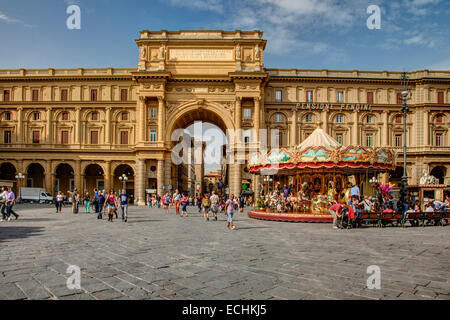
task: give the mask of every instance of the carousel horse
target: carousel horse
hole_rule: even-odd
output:
[[[338,201],[342,203],[344,203],[343,202],[347,204],[351,199],[351,187],[349,187],[344,189],[343,189],[341,193],[338,198]]]

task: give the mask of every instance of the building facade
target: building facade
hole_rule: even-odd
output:
[[[281,146],[296,146],[315,129],[318,121],[322,121],[324,130],[343,144],[359,144],[373,147],[388,146],[401,153],[404,139],[408,145],[407,168],[410,184],[416,184],[424,169],[439,178],[442,183],[450,183],[450,71],[416,71],[408,73],[410,89],[412,93],[407,120],[407,135],[403,137],[403,120],[398,95],[401,90],[401,72],[377,71],[344,71],[264,68],[263,54],[266,44],[261,31],[152,31],[144,30],[136,41],[139,52],[137,68],[0,70],[0,182],[13,183],[15,187],[24,186],[43,187],[51,193],[74,189],[92,191],[94,187],[119,189],[122,185],[119,176],[128,175],[127,189],[139,204],[145,203],[145,189],[156,189],[160,194],[168,186],[177,187],[179,171],[171,160],[171,150],[176,143],[170,138],[174,130],[187,127],[196,121],[211,122],[223,130],[256,129],[279,130],[278,140]],[[228,164],[227,175],[231,193],[239,193],[243,180],[251,179],[252,187],[257,193],[261,187],[260,178],[248,176],[243,163]],[[259,134],[252,140],[245,136],[232,143],[231,152],[254,149],[258,146]],[[392,179],[400,179],[402,159],[398,157],[399,171],[392,174]],[[17,173],[22,173],[26,178],[16,180]]]

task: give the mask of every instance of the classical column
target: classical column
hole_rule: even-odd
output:
[[[23,129],[23,109],[24,108],[21,107],[17,108],[18,115],[18,119],[17,136],[17,142],[20,144],[24,143],[25,139]]]
[[[384,111],[382,114],[382,146],[384,147],[389,145],[388,125],[388,112]]]
[[[424,140],[423,145],[425,146],[429,146],[429,112],[425,110],[424,113]]]
[[[47,144],[51,144],[53,143],[52,138],[52,119],[51,121],[52,114],[52,110],[51,108],[47,108],[47,115],[46,132],[46,140]]]
[[[75,167],[74,182],[75,188],[77,188],[80,192],[81,182],[81,160],[77,159],[75,162]]]
[[[326,110],[322,111],[322,116],[323,128],[324,132],[328,133],[328,114]]]
[[[165,190],[163,191],[171,191],[167,188],[172,184],[171,178],[172,178],[171,174],[172,166],[171,159],[167,159],[165,160],[164,161],[164,180]]]
[[[144,206],[145,204],[145,160],[143,159],[137,159],[136,162],[136,196],[135,200],[136,204],[140,206]]]
[[[158,160],[157,163],[157,192],[160,196],[163,194],[164,176],[164,160]]]
[[[290,145],[292,146],[296,146],[297,142],[297,112],[295,108],[293,110],[291,122],[290,141]]]
[[[111,143],[111,107],[107,107],[106,110],[106,118],[105,137],[105,144],[110,145]]]
[[[47,160],[46,162],[45,175],[45,188],[48,193],[53,194],[52,185],[52,162],[51,160]]]
[[[105,189],[109,194],[109,190],[112,188],[111,173],[111,161],[105,161],[105,165],[104,180],[104,185]]]
[[[166,112],[166,108],[165,101],[163,97],[158,97],[158,135],[157,139],[158,141],[163,143],[164,142],[165,124]]]
[[[242,175],[241,164],[237,162],[234,162],[236,163],[230,165],[232,172],[233,179],[232,182],[232,186],[230,194],[234,194],[237,198],[240,195],[242,183]]]
[[[261,98],[259,97],[255,97],[257,98],[254,98],[254,122],[254,128],[256,136],[256,140],[258,143],[259,146],[259,140],[260,136],[259,135],[259,131],[261,127],[260,121],[261,119],[261,111],[260,104]]]
[[[351,140],[353,145],[358,145],[358,138],[359,134],[358,129],[358,112],[355,111],[353,114],[353,118],[352,135]]]
[[[75,114],[76,122],[75,140],[75,144],[80,144],[81,142],[81,123],[80,118],[81,108],[79,107],[77,107],[75,108],[76,112],[76,116]]]

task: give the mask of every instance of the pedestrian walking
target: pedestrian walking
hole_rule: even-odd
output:
[[[98,214],[97,218],[100,219],[102,219],[103,213],[103,208],[105,205],[105,200],[106,200],[103,192],[99,192],[98,195]]]
[[[205,195],[201,203],[203,209],[204,217],[205,221],[209,221],[209,213],[211,205],[211,201],[209,195],[210,194],[205,194]]]
[[[83,198],[85,213],[90,213],[90,196],[88,192],[86,190]]]
[[[183,215],[187,217],[188,216],[187,209],[187,208],[189,201],[188,197],[183,193],[181,195],[181,201],[180,199],[182,211],[181,214],[182,217]]]
[[[116,198],[114,194],[114,191],[111,189],[108,196],[106,201],[108,213],[108,221],[113,221],[113,217],[116,206],[115,207],[116,202]]]
[[[73,214],[77,214],[78,212],[78,207],[79,195],[77,189],[74,189],[73,193],[72,194],[72,212]]]
[[[233,230],[237,228],[233,225],[233,219],[234,211],[238,208],[238,204],[235,198],[234,199],[234,194],[231,194],[230,198],[226,201],[225,206],[225,211],[227,215],[227,229],[230,229]]]
[[[175,213],[176,215],[179,214],[180,208],[180,206],[181,194],[180,194],[178,189],[176,189],[174,194],[173,195],[173,200],[175,209]]]
[[[7,188],[3,187],[2,186],[0,196],[1,208],[1,212],[2,216],[0,219],[0,221],[7,220],[8,216],[7,218],[6,208],[8,197],[8,193]]]
[[[169,192],[165,192],[167,193],[163,196],[162,200],[165,213],[166,214],[168,214],[170,203],[171,205],[171,198],[169,194]]]
[[[218,220],[217,215],[219,211],[219,199],[218,194],[217,196],[213,190],[210,198],[211,204],[211,209],[213,220],[214,218],[216,222]]]
[[[58,193],[55,200],[56,200],[55,203],[56,209],[56,213],[61,213],[62,206],[63,202],[63,196],[61,191],[58,191]]]
[[[16,220],[20,217],[19,216],[13,209],[13,207],[15,203],[16,198],[14,193],[10,187],[7,188],[8,192],[8,195],[6,207],[6,212],[8,217],[8,221],[12,220],[11,219],[11,214],[14,215]]]
[[[127,222],[128,214],[128,201],[129,195],[127,194],[125,189],[122,189],[119,196],[120,200],[120,205],[122,212],[122,221]]]

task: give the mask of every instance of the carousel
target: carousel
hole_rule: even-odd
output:
[[[332,217],[327,210],[333,202],[347,202],[349,198],[350,188],[354,185],[362,186],[361,194],[369,194],[373,193],[371,182],[382,173],[386,173],[395,169],[394,153],[388,148],[370,148],[362,146],[342,146],[322,129],[319,122],[317,129],[299,145],[293,148],[282,148],[273,150],[266,154],[255,154],[250,157],[247,170],[252,174],[261,175],[263,183],[262,194],[257,203],[258,209],[249,212],[249,217],[258,219],[299,222],[332,222]],[[283,193],[284,188],[289,188],[289,196],[285,197]]]

